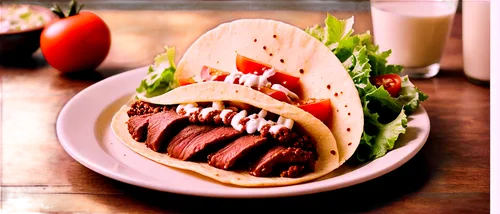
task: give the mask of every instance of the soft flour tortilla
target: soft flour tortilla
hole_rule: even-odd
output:
[[[250,187],[291,185],[308,181],[318,178],[330,172],[339,167],[339,159],[338,152],[334,137],[328,128],[322,122],[301,109],[296,107],[276,100],[264,94],[247,87],[234,84],[228,84],[220,82],[206,82],[204,83],[194,84],[177,88],[165,94],[148,99],[144,97],[139,97],[142,101],[153,103],[166,105],[195,102],[218,101],[226,101],[226,100],[242,102],[294,120],[297,125],[310,136],[313,141],[317,143],[317,151],[319,155],[315,171],[299,178],[292,178],[274,177],[270,178],[253,176],[245,172],[235,172],[218,169],[207,164],[181,160],[169,157],[166,153],[158,153],[146,147],[144,143],[136,142],[131,136],[128,131],[126,123],[129,118],[126,112],[130,107],[130,103],[125,104],[114,116],[112,122],[112,128],[115,134],[124,144],[137,153],[159,163],[173,167],[193,171],[224,183]]]
[[[204,34],[189,47],[178,64],[176,74],[177,78],[187,78],[192,77],[197,81],[201,81],[200,72],[203,65],[230,72],[236,70],[236,53],[273,66],[277,69],[295,76],[300,77],[301,87],[298,94],[302,99],[315,98],[330,98],[332,107],[331,119],[326,123],[337,141],[340,152],[340,160],[341,164],[351,157],[359,144],[363,129],[363,113],[358,93],[353,82],[345,68],[332,52],[322,43],[299,28],[279,21],[259,19],[243,19],[220,25]],[[302,68],[303,74],[299,73]]]

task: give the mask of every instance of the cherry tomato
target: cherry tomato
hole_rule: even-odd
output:
[[[320,120],[324,122],[326,122],[326,121],[330,115],[331,110],[332,110],[331,106],[330,99],[316,99],[312,98],[312,99],[305,100],[294,103],[296,106],[308,112]]]
[[[374,85],[378,87],[382,86],[383,84],[384,89],[387,90],[392,97],[397,97],[401,88],[401,79],[399,75],[395,74],[383,74],[385,75],[380,75],[372,77],[370,77],[370,82]]]
[[[90,11],[78,12],[76,3],[72,1],[72,13],[67,16],[59,10],[59,13],[55,12],[61,19],[50,24],[42,31],[40,41],[40,48],[46,60],[51,66],[64,73],[86,70],[92,70],[98,67],[105,59],[110,49],[111,41],[111,34],[109,29],[105,22],[98,16]]]
[[[202,69],[201,74],[201,78],[205,81],[224,81],[224,80],[229,74],[229,72],[224,71],[213,68],[211,68],[207,66],[203,66]]]
[[[261,75],[265,72],[264,71],[272,68],[272,66],[265,64],[237,54],[236,63],[237,70],[245,74],[250,73]],[[274,84],[278,84],[282,85],[288,89],[291,90],[298,86],[300,78],[285,73],[280,71],[276,71],[275,75],[268,78],[269,81]]]
[[[290,102],[290,100],[288,96],[283,92],[278,90],[271,89],[271,88],[270,88],[263,87],[259,88],[259,91],[279,101],[286,102]]]
[[[178,81],[179,82],[179,86],[183,86],[191,84],[196,83],[193,78],[189,77],[191,78],[179,78]]]

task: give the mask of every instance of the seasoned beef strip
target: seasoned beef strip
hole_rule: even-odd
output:
[[[287,168],[280,173],[280,177],[289,177],[293,178],[298,177],[306,170],[306,167],[303,165],[292,165]]]
[[[276,172],[275,168],[283,166],[291,166],[299,164],[304,164],[307,166],[314,166],[314,157],[313,153],[299,148],[290,147],[276,146],[268,151],[258,160],[250,170],[250,174],[257,177],[263,177],[270,176],[273,171]],[[280,175],[287,175],[288,173],[282,174]]]
[[[149,121],[149,119],[151,116],[151,114],[147,114],[143,115],[135,116],[130,117],[128,121],[127,122],[128,130],[132,137],[132,138],[138,142],[144,142],[145,139],[146,141],[147,133],[147,129]]]
[[[231,168],[235,163],[237,161],[241,158],[245,157],[251,150],[267,142],[267,138],[262,137],[257,135],[246,135],[237,139],[223,148],[216,152],[208,156],[208,164],[217,168],[224,169],[226,170]]]
[[[177,135],[173,137],[167,148],[167,152],[171,157],[183,160],[188,160],[193,157],[204,149],[210,147],[234,140],[236,138],[242,135],[244,133],[231,128],[233,127],[218,126],[196,125],[190,125],[180,131]]]
[[[155,104],[149,103],[142,101],[135,101],[131,106],[131,108],[127,111],[127,115],[130,117],[135,116],[147,114],[158,113],[158,112],[170,110],[169,106]]]
[[[186,161],[207,161],[210,166],[226,170],[233,170],[242,167],[249,169],[250,174],[257,177],[269,177],[273,176],[290,177],[299,177],[308,172],[314,171],[316,161],[318,157],[315,144],[308,136],[287,128],[282,128],[275,134],[270,133],[270,125],[264,125],[259,134],[248,134],[244,131],[238,131],[231,126],[230,122],[238,109],[225,115],[225,119],[220,117],[220,111],[213,111],[203,116],[200,109],[187,116],[182,116],[184,112],[176,113],[175,105],[167,106],[147,103],[142,101],[136,101],[127,112],[130,118],[127,122],[128,130],[134,140],[139,142],[146,141],[146,146],[156,152],[164,152],[166,147],[167,153],[170,157]]]
[[[169,142],[172,137],[180,130],[189,124],[189,120],[188,117],[179,115],[174,111],[169,110],[167,111],[163,111],[159,113],[153,114],[149,119],[148,132],[146,140],[146,146],[154,151],[159,152],[163,150],[165,146],[164,144]]]

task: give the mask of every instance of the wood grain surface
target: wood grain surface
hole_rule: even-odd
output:
[[[310,211],[306,213],[326,212],[375,213],[489,213],[489,140],[490,108],[489,87],[475,85],[467,81],[462,71],[461,24],[461,15],[456,16],[452,33],[442,61],[442,70],[435,78],[424,80],[413,80],[414,84],[431,96],[423,105],[430,116],[431,132],[428,141],[420,152],[406,164],[392,172],[379,178],[351,187],[329,192],[305,196],[274,199],[217,199],[179,195],[148,190],[119,182],[100,175],[86,168],[71,158],[60,145],[55,132],[55,126],[57,115],[66,102],[81,90],[102,79],[127,70],[151,64],[154,56],[164,50],[162,45],[176,45],[179,57],[193,41],[204,32],[222,22],[245,17],[271,18],[288,22],[303,28],[323,21],[325,12],[275,11],[251,12],[237,11],[97,11],[108,24],[112,33],[112,47],[108,57],[95,73],[71,75],[60,75],[44,61],[41,53],[36,53],[33,59],[0,66],[1,150],[1,207],[4,212],[51,212],[158,213],[266,212],[272,207],[284,212]],[[372,29],[369,12],[332,13],[341,19],[354,15],[356,20],[354,27],[357,33]]]

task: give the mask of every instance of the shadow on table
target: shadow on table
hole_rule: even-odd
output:
[[[40,53],[37,53],[32,56],[18,57],[11,57],[3,56],[5,55],[0,56],[0,66],[8,68],[14,68],[33,69],[40,68],[48,65],[47,64],[47,63],[43,57]]]
[[[95,70],[87,70],[76,72],[69,73],[65,74],[61,74],[61,76],[59,77],[70,80],[85,81],[92,81],[97,82],[99,81],[107,78],[133,69],[134,68],[128,68],[125,67],[121,68],[98,68]]]

